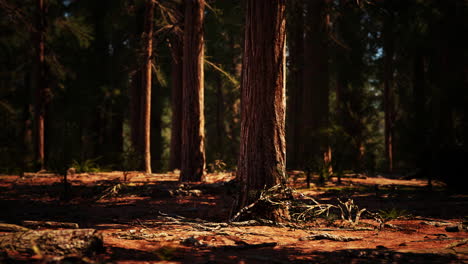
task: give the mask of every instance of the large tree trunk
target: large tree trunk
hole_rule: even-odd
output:
[[[258,199],[262,190],[271,188],[272,186],[285,184],[286,176],[285,111],[285,0],[247,0],[244,52],[241,89],[241,142],[237,176],[242,185],[239,200],[239,208],[246,206]],[[270,206],[255,209],[255,214],[274,220],[280,221],[288,216],[287,209]]]
[[[301,123],[302,110],[303,78],[304,56],[304,7],[303,0],[294,0],[289,2],[290,4],[288,15],[290,23],[288,21],[289,34],[288,39],[289,59],[288,96],[287,129],[288,167],[292,168],[296,168],[300,165],[299,161],[300,157],[299,153],[299,149],[302,142],[300,125]]]
[[[393,81],[394,69],[393,65],[394,47],[394,37],[392,31],[393,17],[387,18],[387,19],[384,31],[384,96],[385,130],[384,134],[385,140],[385,153],[387,164],[387,168],[389,172],[393,172],[393,132],[394,110],[394,100]]]
[[[172,56],[171,77],[171,107],[172,111],[171,130],[170,157],[170,163],[169,168],[172,170],[180,168],[181,164],[182,123],[182,90],[183,88],[182,84],[183,68],[182,64],[183,48],[183,43],[176,35],[171,41]]]
[[[46,78],[45,53],[45,19],[46,7],[45,0],[36,0],[36,20],[37,26],[35,34],[36,50],[36,96],[35,109],[36,133],[35,132],[36,142],[35,158],[42,171],[45,167],[45,127],[45,110],[47,85]]]
[[[200,181],[205,172],[204,127],[204,52],[203,23],[204,19],[204,10],[205,4],[204,0],[185,0],[185,17],[183,57],[183,73],[182,134],[181,181]]]
[[[302,134],[300,138],[302,141],[300,155],[302,158],[301,166],[309,166],[327,155],[323,155],[328,152],[328,137],[327,133],[329,117],[329,82],[328,59],[328,48],[326,27],[327,25],[327,13],[326,15],[327,0],[321,0],[319,1],[308,1],[306,5],[307,15],[307,30],[305,30],[305,50],[304,54],[305,60],[303,80],[303,92],[300,97],[302,101],[301,129]]]
[[[152,79],[152,60],[153,38],[154,10],[154,4],[153,0],[147,0],[144,28],[144,33],[143,37],[145,46],[144,51],[142,75],[142,111],[141,118],[143,144],[142,144],[144,164],[144,171],[147,173],[151,173],[151,146],[150,148],[151,135],[150,131],[151,125],[151,101]]]

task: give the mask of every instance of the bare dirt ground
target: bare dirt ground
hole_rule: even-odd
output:
[[[297,190],[295,197],[299,200],[309,196],[324,204],[337,204],[337,198],[346,199],[351,198],[360,209],[365,208],[371,212],[379,212],[385,217],[385,223],[380,223],[365,213],[358,225],[352,226],[349,221],[342,220],[338,212],[316,218],[306,222],[281,225],[262,223],[227,223],[232,213],[232,205],[236,190],[225,183],[234,177],[229,173],[208,174],[204,183],[179,185],[177,173],[144,175],[136,172],[129,173],[114,172],[110,173],[81,174],[69,175],[68,180],[71,185],[65,194],[61,176],[49,174],[27,174],[22,177],[11,175],[0,175],[0,223],[20,224],[24,220],[69,222],[78,223],[81,228],[94,228],[103,234],[105,252],[91,257],[70,257],[58,261],[64,263],[468,263],[468,238],[466,230],[468,211],[468,196],[448,193],[438,182],[430,192],[426,187],[426,181],[357,176],[343,178],[342,183],[337,185],[336,178],[321,187],[305,188],[305,179],[293,173],[289,185]],[[30,256],[8,251],[0,255],[0,263],[44,263],[51,260],[43,256]],[[332,241],[333,236],[352,240],[350,241]]]

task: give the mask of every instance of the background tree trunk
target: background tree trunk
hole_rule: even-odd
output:
[[[41,170],[45,169],[45,115],[46,93],[47,88],[46,77],[45,52],[45,34],[46,26],[45,21],[46,5],[45,0],[37,0],[36,5],[36,21],[37,25],[35,34],[36,44],[36,100],[35,104],[36,144],[36,160]]]
[[[306,4],[307,15],[304,45],[305,49],[304,53],[305,61],[303,79],[303,88],[301,97],[302,103],[301,127],[302,137],[302,141],[300,155],[302,158],[301,167],[310,166],[321,159],[328,150],[328,140],[327,131],[329,118],[329,84],[327,31],[326,33],[327,19],[326,9],[327,5],[327,0],[321,0],[319,1],[308,1]]]
[[[394,48],[394,37],[392,32],[393,20],[393,15],[390,15],[391,17],[387,19],[384,30],[384,47],[383,45],[384,53],[384,96],[385,130],[384,134],[385,140],[385,155],[387,163],[387,168],[389,172],[393,172],[393,132],[394,110],[394,97],[393,82],[394,68],[393,64]]]
[[[183,43],[176,35],[171,41],[172,56],[171,69],[171,107],[172,111],[171,130],[170,157],[170,162],[169,166],[170,170],[179,169],[181,165],[182,120],[182,93],[183,85],[182,87],[183,69],[182,61],[183,51]]]
[[[141,113],[142,121],[143,143],[144,171],[147,173],[151,173],[151,149],[150,145],[151,139],[151,101],[152,79],[152,60],[153,38],[154,10],[154,2],[151,0],[147,0],[146,9],[143,40],[145,44],[142,75],[142,115]]]
[[[183,75],[182,130],[181,177],[180,181],[200,181],[205,172],[204,127],[204,42],[203,32],[204,10],[205,3],[204,0],[185,0],[185,17],[183,57]]]
[[[285,22],[285,0],[273,0],[269,1],[247,0],[243,67],[241,89],[241,142],[237,176],[242,185],[239,203],[239,209],[258,199],[262,190],[280,184],[285,184],[286,177],[285,112]],[[289,216],[287,211],[270,206],[254,212],[263,217],[278,221]]]
[[[135,164],[139,170],[143,168],[143,157],[143,147],[142,140],[143,142],[142,133],[142,115],[141,107],[143,103],[142,100],[143,96],[142,83],[143,79],[142,74],[142,70],[141,50],[143,41],[141,37],[144,31],[145,13],[145,6],[137,8],[135,22],[136,26],[136,30],[134,47],[136,60],[135,63],[135,71],[132,77],[132,82],[130,88],[129,98],[130,96],[130,116],[131,136],[132,150],[139,158],[138,164]]]
[[[289,56],[289,64],[288,91],[287,124],[287,139],[288,167],[293,168],[298,168],[300,155],[299,154],[299,150],[301,143],[301,130],[300,128],[302,112],[303,77],[304,59],[304,5],[303,0],[294,0],[289,2],[290,3],[289,12],[289,21],[291,21],[288,26],[289,30],[288,42]]]

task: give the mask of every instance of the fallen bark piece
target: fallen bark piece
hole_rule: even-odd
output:
[[[11,224],[0,223],[0,231],[5,232],[11,232],[28,231],[31,230],[27,228],[22,226]]]
[[[33,230],[22,232],[17,232],[5,235],[0,237],[0,250],[12,250],[21,253],[56,256],[75,255],[89,255],[93,253],[98,253],[103,251],[103,242],[102,235],[93,229],[68,229],[66,230],[47,230],[37,231]]]
[[[435,226],[436,227],[449,226],[454,224],[447,222],[430,221],[423,221],[425,222],[421,222],[420,224],[429,225]]]
[[[337,235],[333,235],[328,233],[323,233],[325,234],[313,234],[309,236],[300,238],[299,240],[301,241],[314,240],[320,240],[325,239],[342,242],[354,241],[358,240],[362,240],[362,237],[349,237]]]
[[[61,222],[47,221],[26,221],[26,220],[21,222],[22,225],[27,227],[36,229],[41,228],[59,228],[78,229],[79,227],[80,226],[76,223]]]
[[[445,247],[447,248],[453,248],[468,244],[468,239],[464,239],[461,241],[455,242],[450,244]]]
[[[234,249],[234,250],[245,249],[254,249],[268,247],[273,247],[277,246],[277,244],[276,242],[272,242],[270,243],[252,244],[245,244],[233,246],[221,246],[220,248],[225,250],[229,250]]]

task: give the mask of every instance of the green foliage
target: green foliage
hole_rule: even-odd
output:
[[[86,173],[99,172],[102,170],[96,162],[101,158],[96,158],[94,159],[89,159],[79,162],[75,160],[72,161],[71,166],[71,167],[75,168],[76,172],[79,173]]]
[[[130,148],[126,150],[121,154],[122,156],[122,170],[127,171],[139,170],[141,167],[143,160],[140,154],[131,148]]]
[[[381,217],[384,223],[389,221],[397,219],[408,216],[409,215],[407,211],[403,209],[394,208],[390,208],[390,209],[383,210],[379,210],[378,213]]]

